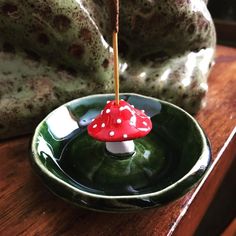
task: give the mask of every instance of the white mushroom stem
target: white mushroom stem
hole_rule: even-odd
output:
[[[113,154],[124,154],[133,153],[135,149],[135,146],[133,140],[127,140],[129,141],[115,142],[106,142],[106,147],[107,151],[108,151]]]

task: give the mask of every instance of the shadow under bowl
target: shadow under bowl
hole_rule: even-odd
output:
[[[105,143],[94,140],[87,133],[87,125],[99,114],[106,104],[106,100],[114,100],[114,95],[109,94],[94,95],[77,99],[63,105],[52,112],[39,124],[33,136],[30,160],[34,168],[51,191],[62,198],[78,206],[98,211],[117,212],[126,212],[159,206],[180,197],[196,184],[203,176],[210,164],[211,152],[209,143],[203,131],[195,119],[182,109],[172,104],[153,98],[135,94],[121,94],[121,98],[127,101],[150,116],[153,124],[153,129],[146,137],[135,140],[135,153],[127,158],[118,158],[107,153],[105,149]]]

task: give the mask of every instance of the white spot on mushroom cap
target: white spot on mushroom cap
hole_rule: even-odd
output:
[[[145,110],[140,110],[144,113],[145,113]]]
[[[94,123],[93,128],[96,128],[97,126],[97,124],[95,124]]]
[[[115,135],[115,132],[114,131],[110,131],[109,135],[111,136],[111,137]]]
[[[110,102],[110,100],[109,100],[105,103],[109,104]]]
[[[127,134],[123,134],[123,138],[127,138],[129,136]]]
[[[122,122],[122,121],[119,117],[117,120],[117,124],[121,124]]]
[[[134,105],[132,105],[130,106],[134,108]]]
[[[147,122],[143,121],[143,123],[146,127],[147,126]]]
[[[150,130],[150,127],[146,127],[148,128],[138,128],[139,132],[140,131],[146,132]]]
[[[105,127],[105,123],[102,123],[101,126],[103,129]]]
[[[101,110],[101,114],[103,114],[103,110]]]
[[[121,111],[126,110],[130,112],[131,114],[135,114],[135,111],[134,110],[129,107],[131,106],[126,105],[124,106],[122,106],[118,109]]]
[[[111,110],[110,109],[106,109],[106,112],[107,114],[110,113]]]
[[[137,119],[135,115],[132,115],[131,119],[130,120],[130,125],[136,126],[136,121]]]

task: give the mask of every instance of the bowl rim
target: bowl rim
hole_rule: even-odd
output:
[[[139,94],[133,93],[120,93],[120,96],[130,95],[133,96],[140,97],[160,102],[161,104],[165,104],[184,113],[195,125],[200,134],[203,148],[201,153],[197,161],[194,165],[185,175],[175,182],[168,186],[160,190],[148,193],[143,194],[131,195],[111,195],[97,194],[82,190],[72,185],[56,176],[51,172],[42,164],[35,148],[36,139],[43,124],[48,118],[50,116],[58,109],[62,107],[76,103],[86,99],[96,97],[96,98],[103,97],[114,96],[114,93],[109,93],[107,94],[95,94],[82,97],[74,99],[61,105],[48,114],[37,126],[33,135],[31,143],[31,156],[33,159],[33,161],[37,166],[48,178],[52,179],[65,187],[78,193],[92,198],[108,199],[112,200],[117,199],[115,200],[122,199],[129,199],[146,198],[160,196],[174,189],[179,185],[184,182],[192,175],[197,172],[200,168],[204,167],[206,169],[208,168],[211,157],[211,149],[209,141],[206,136],[202,129],[194,117],[184,110],[176,105],[159,99]],[[198,178],[197,183],[201,179],[203,175]]]

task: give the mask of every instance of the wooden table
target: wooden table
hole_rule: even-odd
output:
[[[180,235],[190,235],[195,230],[214,195],[222,179],[236,155],[236,129],[234,129],[236,124],[236,49],[222,46],[218,46],[216,56],[216,64],[211,73],[209,80],[209,91],[207,97],[207,106],[199,112],[196,117],[206,132],[212,144],[213,156],[213,164],[206,176],[197,187],[180,199],[163,207],[144,211],[143,212],[126,214],[115,214],[97,213],[76,208],[59,199],[50,193],[33,173],[28,160],[30,136],[27,136],[7,141],[0,143],[0,235],[77,235]]]

